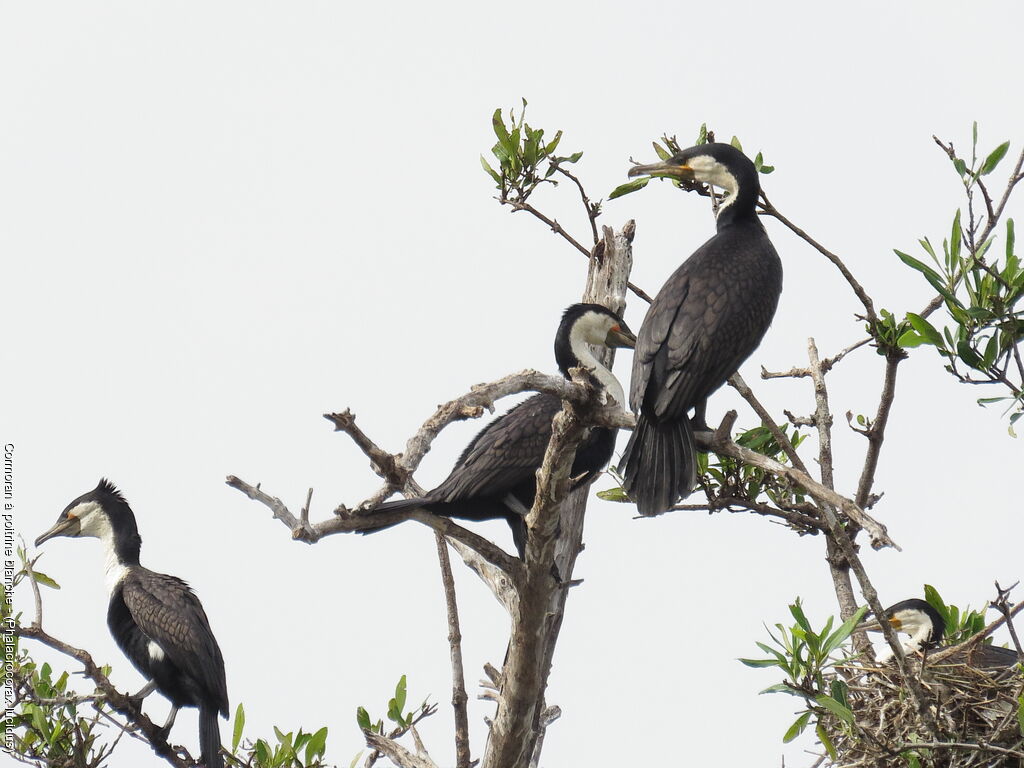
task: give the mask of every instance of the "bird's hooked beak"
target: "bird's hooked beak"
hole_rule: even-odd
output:
[[[631,168],[628,173],[628,177],[643,176],[666,177],[689,181],[694,179],[694,171],[689,165],[676,163],[670,160],[647,165],[637,165]]]
[[[35,546],[38,547],[44,542],[50,539],[61,536],[68,536],[73,537],[78,535],[80,528],[80,522],[76,516],[68,515],[62,517],[48,530],[38,537],[35,541]]]
[[[622,322],[612,327],[608,332],[605,343],[609,347],[619,347],[634,348],[636,343],[636,336]]]
[[[872,617],[858,625],[856,629],[862,631],[882,631],[882,623],[877,619]],[[895,631],[899,631],[901,628],[901,622],[894,617],[886,619]]]

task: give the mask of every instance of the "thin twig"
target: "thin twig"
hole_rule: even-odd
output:
[[[795,467],[806,473],[810,474],[791,441],[776,424],[775,421],[742,378],[738,372],[728,379],[728,384],[736,390],[751,406],[760,418],[762,423],[771,433],[777,444],[781,447]]]
[[[833,263],[851,287],[865,309],[868,321],[873,325],[877,322],[877,318],[872,301],[864,289],[839,257],[820,244],[804,231],[779,212],[762,191],[760,205],[764,214],[775,218]]]
[[[867,505],[873,484],[888,421],[894,400],[897,375],[899,363],[907,356],[901,350],[889,349],[886,355],[886,365],[882,390],[876,415],[869,428],[865,431],[868,442],[868,446],[855,500],[862,507]]]

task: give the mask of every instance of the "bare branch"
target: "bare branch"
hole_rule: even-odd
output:
[[[888,420],[894,400],[898,365],[907,356],[900,350],[891,349],[887,352],[885,373],[882,390],[876,415],[866,433],[869,443],[855,499],[859,506],[865,506],[868,502],[873,483]]]
[[[367,745],[378,752],[384,755],[401,768],[439,768],[428,756],[414,754],[403,747],[391,738],[368,731],[364,731],[364,735]]]
[[[793,465],[805,473],[810,474],[789,438],[780,430],[771,416],[739,374],[735,373],[728,381],[729,385],[735,389],[751,406],[761,420],[762,424],[770,431],[778,445],[782,448]]]
[[[763,214],[774,217],[829,260],[840,272],[852,289],[864,307],[868,321],[873,325],[877,322],[877,317],[873,307],[873,302],[864,289],[839,257],[827,249],[807,234],[804,230],[797,226],[779,212],[762,191],[760,205]]]
[[[455,728],[456,768],[469,768],[470,763],[469,731],[467,706],[468,698],[466,691],[461,644],[462,639],[453,577],[445,539],[440,533],[435,533],[438,556],[444,590],[449,631],[448,637],[452,671],[452,704],[454,712]]]

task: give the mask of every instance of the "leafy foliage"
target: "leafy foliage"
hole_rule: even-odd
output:
[[[296,732],[285,733],[274,726],[275,742],[261,738],[241,744],[241,752],[239,748],[245,722],[244,706],[240,703],[236,710],[232,731],[232,741],[230,765],[243,766],[247,768],[327,768],[328,764],[323,759],[326,751],[327,727],[323,727],[312,733],[304,732],[301,728]]]
[[[834,666],[847,660],[847,655],[837,658],[833,655],[841,648],[866,613],[867,608],[863,607],[833,631],[834,618],[830,616],[820,630],[815,631],[804,612],[798,597],[788,608],[796,624],[788,626],[778,622],[775,626],[776,632],[768,631],[773,644],[755,643],[768,656],[760,659],[739,659],[745,665],[756,668],[775,667],[785,674],[784,680],[766,689],[761,693],[785,693],[804,698],[806,707],[784,734],[783,741],[787,743],[801,735],[813,717],[817,721],[816,728],[817,735],[831,756],[835,759],[835,749],[820,722],[820,716],[828,711],[847,724],[853,724],[853,714],[848,705],[848,688],[845,682],[834,674]]]
[[[676,136],[663,135],[660,140],[652,142],[653,149],[661,161],[665,161],[686,148],[680,146]],[[609,195],[609,199],[614,199],[634,192],[647,186],[651,179],[660,177],[655,175],[629,181],[615,188]],[[679,180],[678,178],[664,177],[669,179],[674,186],[688,190],[697,190],[704,194],[709,194],[705,185]],[[693,146],[698,146],[715,140],[714,132],[708,130],[706,122],[700,128]],[[766,175],[771,173],[775,170],[774,166],[765,164],[762,152],[759,151],[754,158],[755,169],[760,173]],[[737,137],[733,135],[730,144],[742,152],[742,144]]]
[[[783,735],[783,741],[787,743],[798,737],[812,721],[816,723],[816,734],[832,759],[836,759],[836,750],[828,733],[820,721],[825,714],[832,715],[845,726],[853,726],[854,714],[851,709],[848,684],[836,672],[836,668],[846,665],[852,658],[845,650],[845,643],[867,612],[867,605],[861,608],[837,629],[833,630],[834,617],[829,617],[821,629],[816,632],[806,617],[799,598],[788,608],[796,624],[788,626],[778,622],[768,633],[772,643],[755,643],[767,657],[739,659],[743,664],[756,668],[775,667],[784,674],[783,680],[765,689],[762,693],[784,693],[803,698],[807,705]],[[945,644],[959,644],[985,628],[984,613],[946,604],[933,586],[924,585],[925,598],[946,620]],[[843,651],[837,658],[836,651]]]
[[[964,383],[996,385],[1008,391],[1007,395],[978,399],[979,404],[1004,403],[1011,412],[1010,427],[1024,415],[1024,368],[1019,347],[1024,337],[1024,267],[1015,251],[1014,219],[1006,220],[1002,258],[990,258],[990,250],[995,241],[994,227],[982,225],[975,215],[975,193],[980,190],[985,198],[989,220],[994,214],[983,178],[995,170],[1008,151],[1009,142],[1002,143],[982,158],[977,154],[977,126],[975,122],[970,163],[956,155],[951,146],[946,148],[955,172],[962,183],[967,201],[966,222],[961,208],[954,213],[949,234],[941,241],[941,251],[927,236],[918,242],[929,259],[923,260],[897,249],[896,254],[903,263],[920,273],[941,298],[946,314],[945,322],[935,325],[924,314],[906,313],[897,342],[902,347],[933,346],[946,362],[946,370]]]
[[[518,120],[513,110],[509,111],[507,124],[500,108],[495,110],[492,117],[492,125],[497,141],[491,151],[495,161],[494,167],[482,154],[480,160],[484,171],[491,177],[500,193],[501,202],[524,205],[532,193],[543,183],[557,184],[557,180],[551,178],[556,172],[567,173],[563,166],[577,163],[581,158],[584,152],[575,152],[567,156],[559,156],[554,154],[562,139],[562,131],[558,130],[548,142],[544,140],[545,130],[532,128],[525,120],[527,102],[524,98]]]

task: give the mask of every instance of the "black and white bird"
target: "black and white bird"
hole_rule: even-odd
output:
[[[156,689],[172,702],[172,709],[163,730],[169,732],[179,708],[189,706],[199,708],[199,738],[203,764],[208,768],[222,768],[221,745],[217,715],[228,716],[228,699],[223,658],[202,606],[187,584],[176,577],[153,572],[140,565],[139,558],[141,543],[134,514],[125,498],[111,482],[103,478],[96,487],[68,504],[53,527],[37,538],[36,545],[58,536],[99,538],[105,548],[107,584],[110,594],[107,622],[113,638],[135,667],[149,682],[137,696],[142,697]]]
[[[901,644],[907,654],[932,649],[940,645],[945,635],[946,623],[939,611],[925,600],[915,598],[901,601],[884,610],[883,618],[898,633],[909,635],[908,639]],[[961,659],[955,656],[949,661],[956,663],[966,663],[975,668],[991,670],[1012,667],[1018,663],[1017,653],[1011,649],[980,643],[972,647]],[[881,631],[882,626],[878,618],[859,624],[859,629],[867,631]],[[887,661],[891,656],[891,649],[888,654],[880,657],[878,661]]]
[[[704,413],[708,396],[718,389],[759,345],[774,316],[783,284],[781,262],[754,210],[760,188],[754,163],[729,144],[710,143],[685,149],[662,163],[632,167],[629,176],[652,175],[706,183],[726,192],[718,207],[716,234],[693,253],[667,280],[650,306],[638,334],[630,390],[630,405],[638,420],[619,466],[625,489],[643,516],[663,512],[691,492],[696,482],[697,465],[693,430],[707,430]]]
[[[465,448],[448,477],[438,486],[421,497],[391,501],[378,506],[368,514],[423,508],[441,516],[472,520],[505,519],[512,530],[514,543],[521,558],[525,555],[527,533],[525,518],[533,504],[536,488],[536,472],[541,465],[552,433],[552,420],[562,407],[560,398],[549,394],[537,394],[511,409],[481,430]],[[636,339],[621,318],[603,306],[583,303],[570,306],[564,313],[555,338],[555,356],[560,372],[568,378],[570,369],[581,366],[589,369],[606,394],[622,406],[626,400],[622,388],[610,370],[594,356],[591,346],[632,347]],[[595,426],[579,446],[571,469],[575,488],[590,481],[608,464],[614,452],[615,430]],[[389,525],[362,532],[375,533]]]

